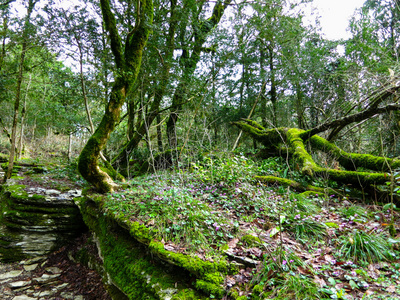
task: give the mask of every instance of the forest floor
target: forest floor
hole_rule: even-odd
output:
[[[124,215],[133,222],[137,222],[149,228],[155,239],[163,243],[166,250],[196,256],[204,260],[211,261],[222,259],[234,262],[241,267],[239,273],[225,276],[224,287],[229,293],[223,299],[233,299],[232,295],[256,299],[400,299],[400,217],[395,204],[376,202],[371,195],[363,195],[364,199],[353,195],[343,187],[336,187],[343,192],[335,194],[298,193],[279,186],[266,186],[253,179],[255,175],[272,175],[298,180],[305,180],[281,160],[275,158],[258,162],[239,155],[220,157],[210,155],[195,161],[186,162],[183,168],[173,171],[158,171],[154,174],[139,176],[121,185],[121,190],[106,196],[105,209],[110,213]],[[49,169],[46,173],[24,178],[21,183],[59,189],[82,187],[85,182],[77,175],[75,165]],[[89,271],[73,273],[74,265],[66,259],[63,251],[54,254],[54,265],[66,264],[67,273],[72,272],[71,281],[83,284],[77,288],[91,298],[93,290],[100,291],[101,280]],[[322,187],[334,184],[326,178],[312,184]],[[106,293],[97,296],[89,299],[107,299]]]
[[[151,230],[154,238],[162,242],[166,250],[197,256],[204,260],[215,261],[222,259],[237,263],[241,268],[239,274],[226,276],[223,287],[230,292],[224,299],[231,299],[231,295],[246,296],[251,299],[400,299],[400,218],[395,204],[378,202],[370,195],[356,195],[345,187],[336,186],[338,194],[298,193],[281,186],[266,186],[254,180],[254,175],[272,175],[297,180],[305,180],[304,176],[295,172],[281,159],[273,158],[257,162],[240,155],[218,156],[214,154],[195,161],[186,162],[186,167],[171,172],[159,171],[154,174],[139,176],[127,182],[121,190],[107,196],[105,207],[107,211],[144,225]],[[321,187],[336,185],[326,177],[311,183]]]

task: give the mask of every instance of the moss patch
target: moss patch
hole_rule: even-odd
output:
[[[151,238],[148,229],[143,225],[125,220],[120,216],[110,215],[101,209],[103,202],[102,196],[94,196],[90,199],[81,198],[80,205],[84,220],[91,230],[95,232],[98,239],[104,260],[104,267],[118,287],[131,299],[144,299],[142,295],[145,295],[151,299],[157,299],[162,295],[171,294],[172,299],[206,299],[206,295],[210,296],[219,297],[225,293],[223,286],[224,278],[229,270],[229,265],[225,260],[213,262],[204,261],[197,257],[164,250],[164,244]]]

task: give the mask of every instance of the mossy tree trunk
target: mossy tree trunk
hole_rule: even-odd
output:
[[[197,24],[192,24],[194,30],[193,39],[188,41],[181,38],[182,49],[182,54],[180,58],[180,63],[182,64],[183,74],[172,98],[172,109],[169,117],[167,121],[167,128],[166,130],[169,143],[171,149],[175,149],[177,146],[176,123],[178,122],[179,114],[181,111],[187,95],[191,80],[190,80],[194,73],[198,62],[199,62],[202,49],[207,37],[211,31],[220,21],[225,10],[232,0],[223,0],[225,1],[218,0],[213,9],[212,15],[209,19],[202,21],[196,19]],[[190,44],[194,45],[189,50],[188,47]],[[185,36],[183,31],[180,36]],[[199,15],[202,9],[200,6]],[[205,2],[200,2],[203,6]],[[184,27],[182,31],[186,30]]]
[[[97,188],[99,192],[112,192],[116,185],[110,176],[105,172],[100,169],[98,162],[101,150],[105,147],[110,135],[114,129],[120,118],[121,109],[130,90],[137,77],[141,63],[143,51],[148,39],[153,18],[153,4],[152,0],[139,0],[137,7],[137,17],[135,27],[127,34],[124,45],[118,31],[115,17],[112,12],[109,0],[102,0],[100,1],[104,24],[109,34],[112,52],[114,56],[115,63],[117,71],[113,74],[115,79],[103,117],[95,132],[89,139],[82,151],[79,157],[78,166],[80,172],[85,179]]]
[[[129,175],[127,170],[129,159],[129,155],[139,144],[146,132],[153,122],[159,115],[160,106],[165,94],[169,80],[174,50],[175,48],[175,36],[177,24],[177,18],[176,14],[177,6],[177,0],[170,0],[170,5],[171,3],[170,12],[171,10],[168,34],[166,45],[165,55],[161,57],[162,65],[160,72],[159,80],[154,90],[154,99],[144,119],[137,123],[136,129],[133,133],[128,143],[124,146],[116,157],[112,161],[113,166],[119,170],[122,174],[127,176]],[[158,136],[162,135],[158,132]],[[158,130],[160,128],[158,124]]]
[[[282,150],[292,156],[296,162],[302,174],[312,177],[317,176],[324,176],[328,175],[331,180],[346,184],[351,184],[357,187],[368,188],[374,185],[382,185],[389,181],[390,177],[386,172],[400,167],[400,160],[364,154],[348,153],[321,137],[315,135],[310,137],[307,131],[295,128],[284,128],[266,129],[254,121],[248,120],[233,123],[238,127],[264,145],[268,149],[268,153],[275,152],[278,156]],[[307,150],[305,144],[307,139],[313,149],[322,151],[329,154],[338,161],[341,166],[347,170],[325,168],[318,165]],[[356,170],[360,167],[371,170],[370,172],[360,172]]]

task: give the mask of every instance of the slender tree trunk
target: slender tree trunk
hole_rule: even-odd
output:
[[[304,124],[303,103],[303,93],[302,91],[299,83],[296,83],[296,106],[297,120],[297,124],[298,128],[303,129],[304,129],[305,125]]]
[[[182,55],[180,61],[182,62],[184,71],[175,91],[172,101],[173,110],[171,112],[167,124],[167,134],[171,150],[177,147],[176,125],[183,105],[183,101],[187,95],[188,87],[191,82],[191,78],[195,72],[196,66],[199,60],[202,49],[207,37],[213,28],[219,23],[226,8],[230,4],[231,0],[223,0],[225,1],[218,0],[213,9],[211,17],[203,21],[198,24],[194,24],[195,31],[193,35],[194,37],[192,52],[190,56],[186,49],[182,50]],[[181,41],[186,45],[186,41]],[[200,8],[199,13],[202,12]]]
[[[76,41],[78,45],[79,54],[80,74],[80,83],[81,85],[82,93],[84,100],[85,108],[87,116],[91,134],[95,133],[94,132],[94,126],[93,124],[87,96],[86,87],[83,72],[83,53],[82,48],[79,41],[76,38]]]
[[[163,148],[162,134],[161,125],[161,118],[160,114],[157,114],[157,121],[156,119],[157,125],[157,139],[158,149],[161,154],[164,151]]]
[[[17,80],[15,101],[14,106],[14,114],[12,126],[11,140],[12,140],[7,170],[4,176],[4,182],[11,178],[14,162],[16,142],[16,135],[18,119],[21,92],[21,88],[23,79],[23,66],[27,49],[28,43],[28,34],[31,14],[37,1],[29,0],[27,11],[27,14],[25,18],[24,26],[22,36],[22,48],[19,63],[19,68]]]
[[[2,47],[0,57],[0,69],[1,71],[4,63],[4,59],[6,54],[6,43],[8,27],[8,17],[7,12],[4,12],[3,21],[2,40]]]
[[[69,133],[69,137],[68,150],[68,161],[71,162],[72,156],[72,137],[73,137],[72,133]]]
[[[18,161],[21,158],[22,154],[23,144],[24,130],[24,126],[26,111],[26,106],[29,88],[30,88],[31,81],[32,79],[30,74],[29,79],[29,81],[26,89],[26,93],[24,98],[24,102],[21,114],[21,120],[19,142],[17,158]]]
[[[272,121],[274,126],[276,127],[278,126],[277,121],[277,94],[275,76],[274,59],[274,55],[273,48],[274,47],[270,46],[268,47],[269,53],[269,60],[270,74],[270,78],[271,88],[269,92],[271,98],[272,108]]]

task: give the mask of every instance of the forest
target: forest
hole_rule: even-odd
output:
[[[146,238],[137,234],[138,241],[150,247],[152,239],[162,244],[165,250],[199,258],[206,262],[235,261],[239,266],[237,272],[205,273],[188,270],[199,279],[192,286],[208,299],[396,299],[400,296],[400,163],[400,0],[366,0],[361,8],[354,11],[348,25],[349,39],[329,40],[322,33],[317,12],[309,13],[313,0],[99,0],[0,0],[0,160],[4,171],[0,185],[15,179],[20,166],[42,165],[47,177],[68,180],[89,195],[100,195],[104,211],[122,220],[146,226]],[[177,293],[172,299],[201,299]],[[128,299],[140,299],[133,292],[127,291]]]

